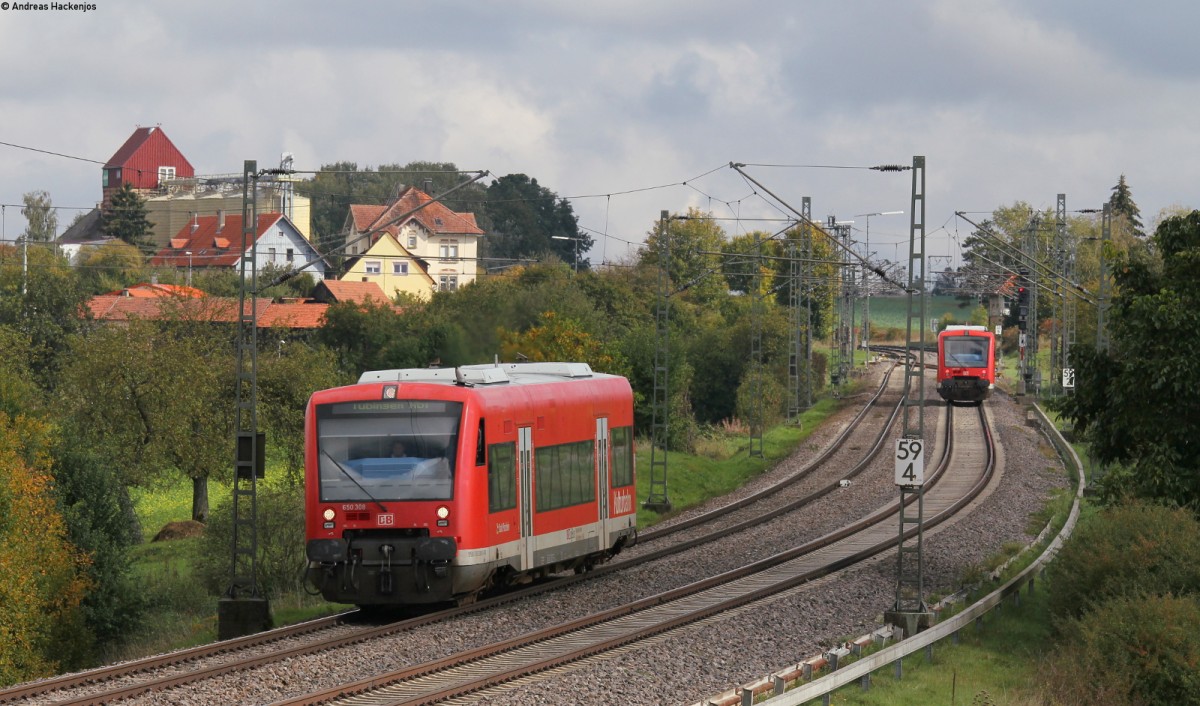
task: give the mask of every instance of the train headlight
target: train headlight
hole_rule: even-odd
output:
[[[323,511],[323,516],[326,521],[332,521],[335,517],[336,514],[333,508],[328,508]]]
[[[436,511],[436,514],[439,519],[447,519],[450,513],[449,508],[445,506],[439,506]]]

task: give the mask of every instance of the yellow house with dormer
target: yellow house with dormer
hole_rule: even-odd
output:
[[[454,291],[476,279],[479,240],[485,233],[477,224],[474,213],[454,211],[434,200],[426,191],[405,185],[386,205],[351,205],[343,231],[346,235],[345,248],[347,255],[369,261],[368,254],[374,252],[377,243],[387,235],[411,257],[418,262],[440,291]],[[380,267],[386,269],[384,261],[379,261]]]
[[[365,252],[348,261],[345,274],[341,276],[341,281],[366,282],[375,282],[391,300],[399,293],[410,294],[422,300],[428,300],[436,288],[435,282],[427,271],[427,265],[401,245],[391,233],[384,232]]]

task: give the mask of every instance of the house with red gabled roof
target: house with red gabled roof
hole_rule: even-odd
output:
[[[196,216],[170,240],[167,247],[158,251],[148,264],[152,267],[174,267],[181,272],[190,272],[195,269],[231,268],[240,271],[243,258],[249,258],[254,248],[256,257],[255,269],[260,273],[269,268],[280,273],[289,269],[309,274],[318,281],[324,278],[327,265],[309,242],[289,219],[281,213],[266,213],[258,215],[253,242],[247,242],[243,249],[243,218],[241,214],[227,215],[221,211],[211,216]]]
[[[346,233],[347,272],[341,279],[379,282],[386,293],[406,291],[426,299],[432,290],[452,291],[475,280],[479,240],[486,233],[477,225],[474,213],[455,212],[420,189],[403,186],[391,201],[383,205],[351,205],[344,229]],[[383,252],[377,247],[389,235],[397,247],[385,247]],[[418,275],[428,279],[428,283],[403,278]],[[395,281],[383,282],[385,273]]]
[[[138,127],[103,167],[102,178],[103,200],[106,205],[112,194],[127,184],[144,196],[160,188],[165,180],[180,178],[190,178],[195,176],[194,168],[159,127]]]

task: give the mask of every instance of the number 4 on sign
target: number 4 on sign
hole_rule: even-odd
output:
[[[895,462],[895,484],[909,486],[924,485],[924,445],[921,439],[902,438],[897,440]]]

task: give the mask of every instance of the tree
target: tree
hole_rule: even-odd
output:
[[[1145,234],[1140,217],[1140,211],[1133,199],[1124,174],[1119,177],[1118,184],[1111,189],[1113,193],[1110,197],[1109,202],[1111,213],[1114,219],[1124,223],[1137,237],[1144,238]]]
[[[193,488],[192,518],[203,522],[208,514],[207,482],[210,476],[227,477],[232,474],[235,383],[232,339],[228,336],[213,335],[216,315],[200,299],[165,303],[161,320],[132,320],[124,326],[106,325],[69,339],[73,364],[62,372],[59,403],[83,442],[100,452],[122,470],[124,483],[141,486],[175,473],[191,480]]]
[[[1200,433],[1200,359],[1192,353],[1200,343],[1200,291],[1195,286],[1195,273],[1200,264],[1200,210],[1186,216],[1164,219],[1152,237],[1154,248],[1135,249],[1123,255],[1112,251],[1115,292],[1109,312],[1110,347],[1106,350],[1078,346],[1075,356],[1076,390],[1053,405],[1090,444],[1089,453],[1103,464],[1121,464],[1107,474],[1100,485],[1109,499],[1127,494],[1200,509],[1200,448],[1194,441]]]
[[[658,268],[661,258],[662,238],[667,237],[670,253],[669,271],[672,291],[686,292],[686,298],[700,304],[714,302],[728,293],[728,285],[722,273],[721,252],[727,241],[726,233],[710,214],[691,207],[685,216],[673,216],[667,221],[664,232],[657,220],[650,230],[640,254],[640,264]]]
[[[80,318],[87,296],[80,286],[78,278],[65,259],[46,247],[30,248],[26,254],[12,246],[0,246],[0,324],[6,324],[20,331],[28,337],[30,347],[28,357],[32,374],[46,388],[54,388],[59,357],[66,349],[68,336],[79,328]]]
[[[576,259],[591,248],[593,240],[579,230],[577,219],[569,202],[524,174],[509,174],[496,180],[487,188],[487,214],[491,221],[491,233],[482,242],[485,258],[523,258],[538,259],[550,252],[577,269],[587,268],[587,262]]]
[[[51,431],[45,423],[23,415],[15,418],[0,412],[0,571],[4,575],[0,585],[0,686],[55,674],[64,666],[78,666],[77,637],[83,628],[80,605],[89,587],[85,571],[88,559],[67,541],[65,524],[55,505],[48,449]]]
[[[415,302],[410,302],[403,314],[390,304],[383,304],[371,300],[363,304],[345,302],[332,305],[327,309],[323,326],[316,332],[316,341],[329,347],[337,356],[340,370],[356,379],[363,371],[399,368],[426,367],[440,358],[438,352],[451,325],[446,321],[431,321]]]
[[[625,362],[610,341],[603,340],[586,331],[579,323],[568,318],[556,316],[551,310],[542,313],[539,324],[522,332],[508,332],[502,336],[501,353],[505,360],[516,360],[519,353],[532,361],[572,361],[589,363],[595,370],[612,374],[627,374]]]
[[[136,246],[123,242],[109,242],[102,245],[85,245],[81,247],[75,259],[80,285],[83,292],[92,295],[121,290],[126,287],[146,280],[145,259]]]
[[[356,378],[338,373],[334,352],[323,346],[314,346],[301,341],[287,341],[280,337],[275,351],[263,350],[258,357],[257,391],[258,395],[258,418],[269,444],[283,460],[285,471],[291,481],[300,482],[303,476],[304,446],[304,419],[307,400],[314,391],[351,383]]]
[[[53,242],[57,234],[57,215],[48,192],[39,190],[23,194],[23,201],[25,205],[21,210],[21,214],[27,219],[27,226],[22,237],[31,242]]]
[[[101,213],[101,230],[107,235],[121,240],[137,248],[143,253],[149,255],[155,251],[156,246],[151,237],[153,227],[148,218],[144,199],[134,191],[130,183],[126,182],[113,195]]]
[[[127,487],[121,481],[115,465],[104,458],[99,452],[69,435],[63,435],[54,449],[54,494],[66,527],[69,542],[89,557],[86,571],[91,587],[81,605],[87,630],[74,638],[82,657],[94,663],[102,646],[122,640],[138,625],[144,596],[131,575],[130,548],[141,540],[140,528]]]

